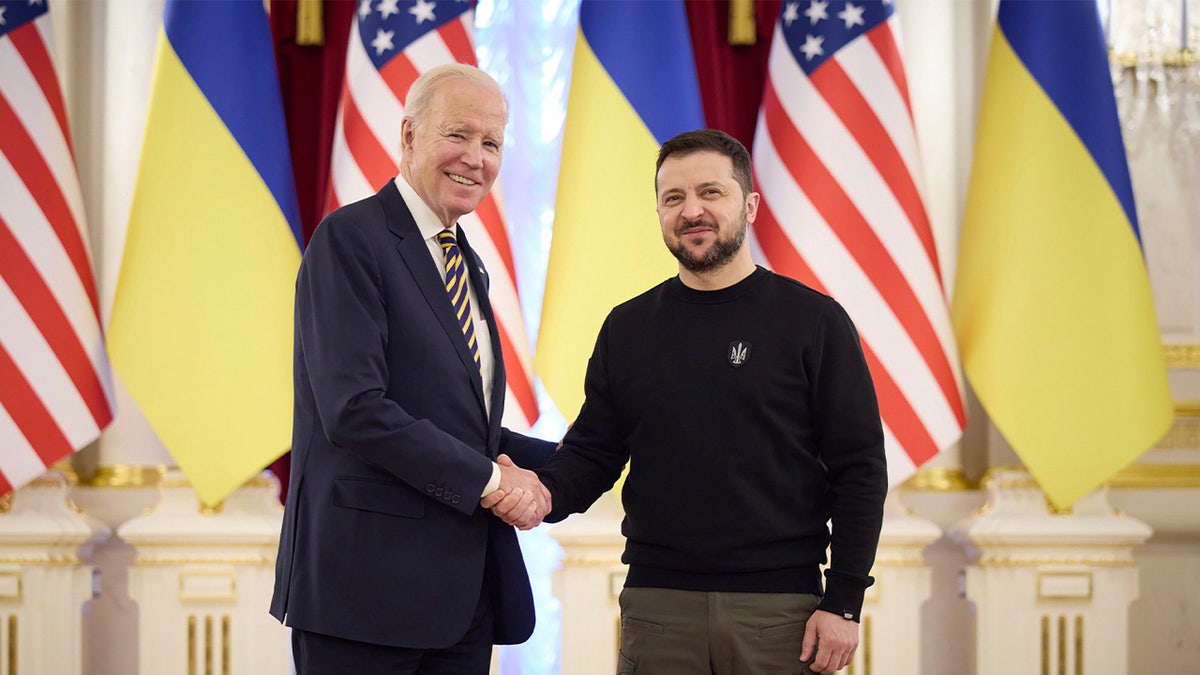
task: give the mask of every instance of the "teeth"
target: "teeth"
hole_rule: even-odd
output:
[[[454,174],[447,174],[451,180],[461,184],[468,185],[475,185],[476,183],[464,177]]]

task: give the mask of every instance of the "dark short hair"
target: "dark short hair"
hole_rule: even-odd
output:
[[[731,160],[733,176],[743,190],[743,195],[749,195],[753,190],[750,155],[745,146],[736,139],[724,132],[713,129],[703,129],[681,133],[670,139],[661,146],[656,163],[655,186],[657,191],[657,177],[663,163],[670,156],[683,156],[701,151],[714,151],[727,157]]]

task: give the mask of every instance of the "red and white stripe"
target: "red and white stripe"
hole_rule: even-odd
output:
[[[17,488],[43,473],[48,466],[94,441],[113,418],[112,380],[102,333],[93,267],[87,245],[86,224],[61,91],[52,58],[50,15],[44,15],[0,38],[0,318],[0,494]]]
[[[776,271],[799,280],[840,301],[857,325],[878,395],[885,433],[890,483],[895,485],[913,474],[915,469],[960,438],[965,422],[961,377],[934,241],[919,188],[920,166],[905,75],[895,37],[895,16],[841,49],[808,77],[797,64],[778,24],[769,58],[768,77],[753,149],[756,183],[763,199],[752,232],[754,251]]]
[[[346,73],[334,134],[331,177],[325,212],[375,193],[398,173],[401,143],[399,121],[404,113],[403,102],[412,83],[425,71],[438,65],[455,62],[477,65],[473,41],[473,12],[469,12],[418,39],[379,70],[375,69],[360,40],[357,22],[353,21],[346,63]],[[516,285],[516,276],[498,183],[475,211],[459,221],[469,231],[472,245],[489,271],[490,283],[488,295],[494,312],[506,373],[506,400],[503,424],[519,431],[531,426],[539,417],[521,305]]]

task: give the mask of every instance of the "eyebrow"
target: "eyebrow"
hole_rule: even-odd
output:
[[[725,185],[718,180],[711,181],[706,181],[701,183],[696,186],[697,191],[712,187],[716,187],[724,191],[728,190]],[[686,191],[680,187],[670,187],[668,188],[664,188],[659,194],[663,196],[674,193],[680,193]]]

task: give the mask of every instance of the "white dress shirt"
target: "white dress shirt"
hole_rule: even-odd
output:
[[[401,175],[396,175],[395,184],[411,213],[444,282],[446,277],[445,261],[443,252],[436,236],[445,229],[439,219]],[[467,284],[479,358],[486,412],[490,418],[495,362],[490,337],[490,328],[481,312],[477,293],[468,274]],[[498,465],[493,464],[493,473],[481,496],[486,495],[499,487],[501,477]],[[456,239],[458,238],[458,223],[453,227]]]

